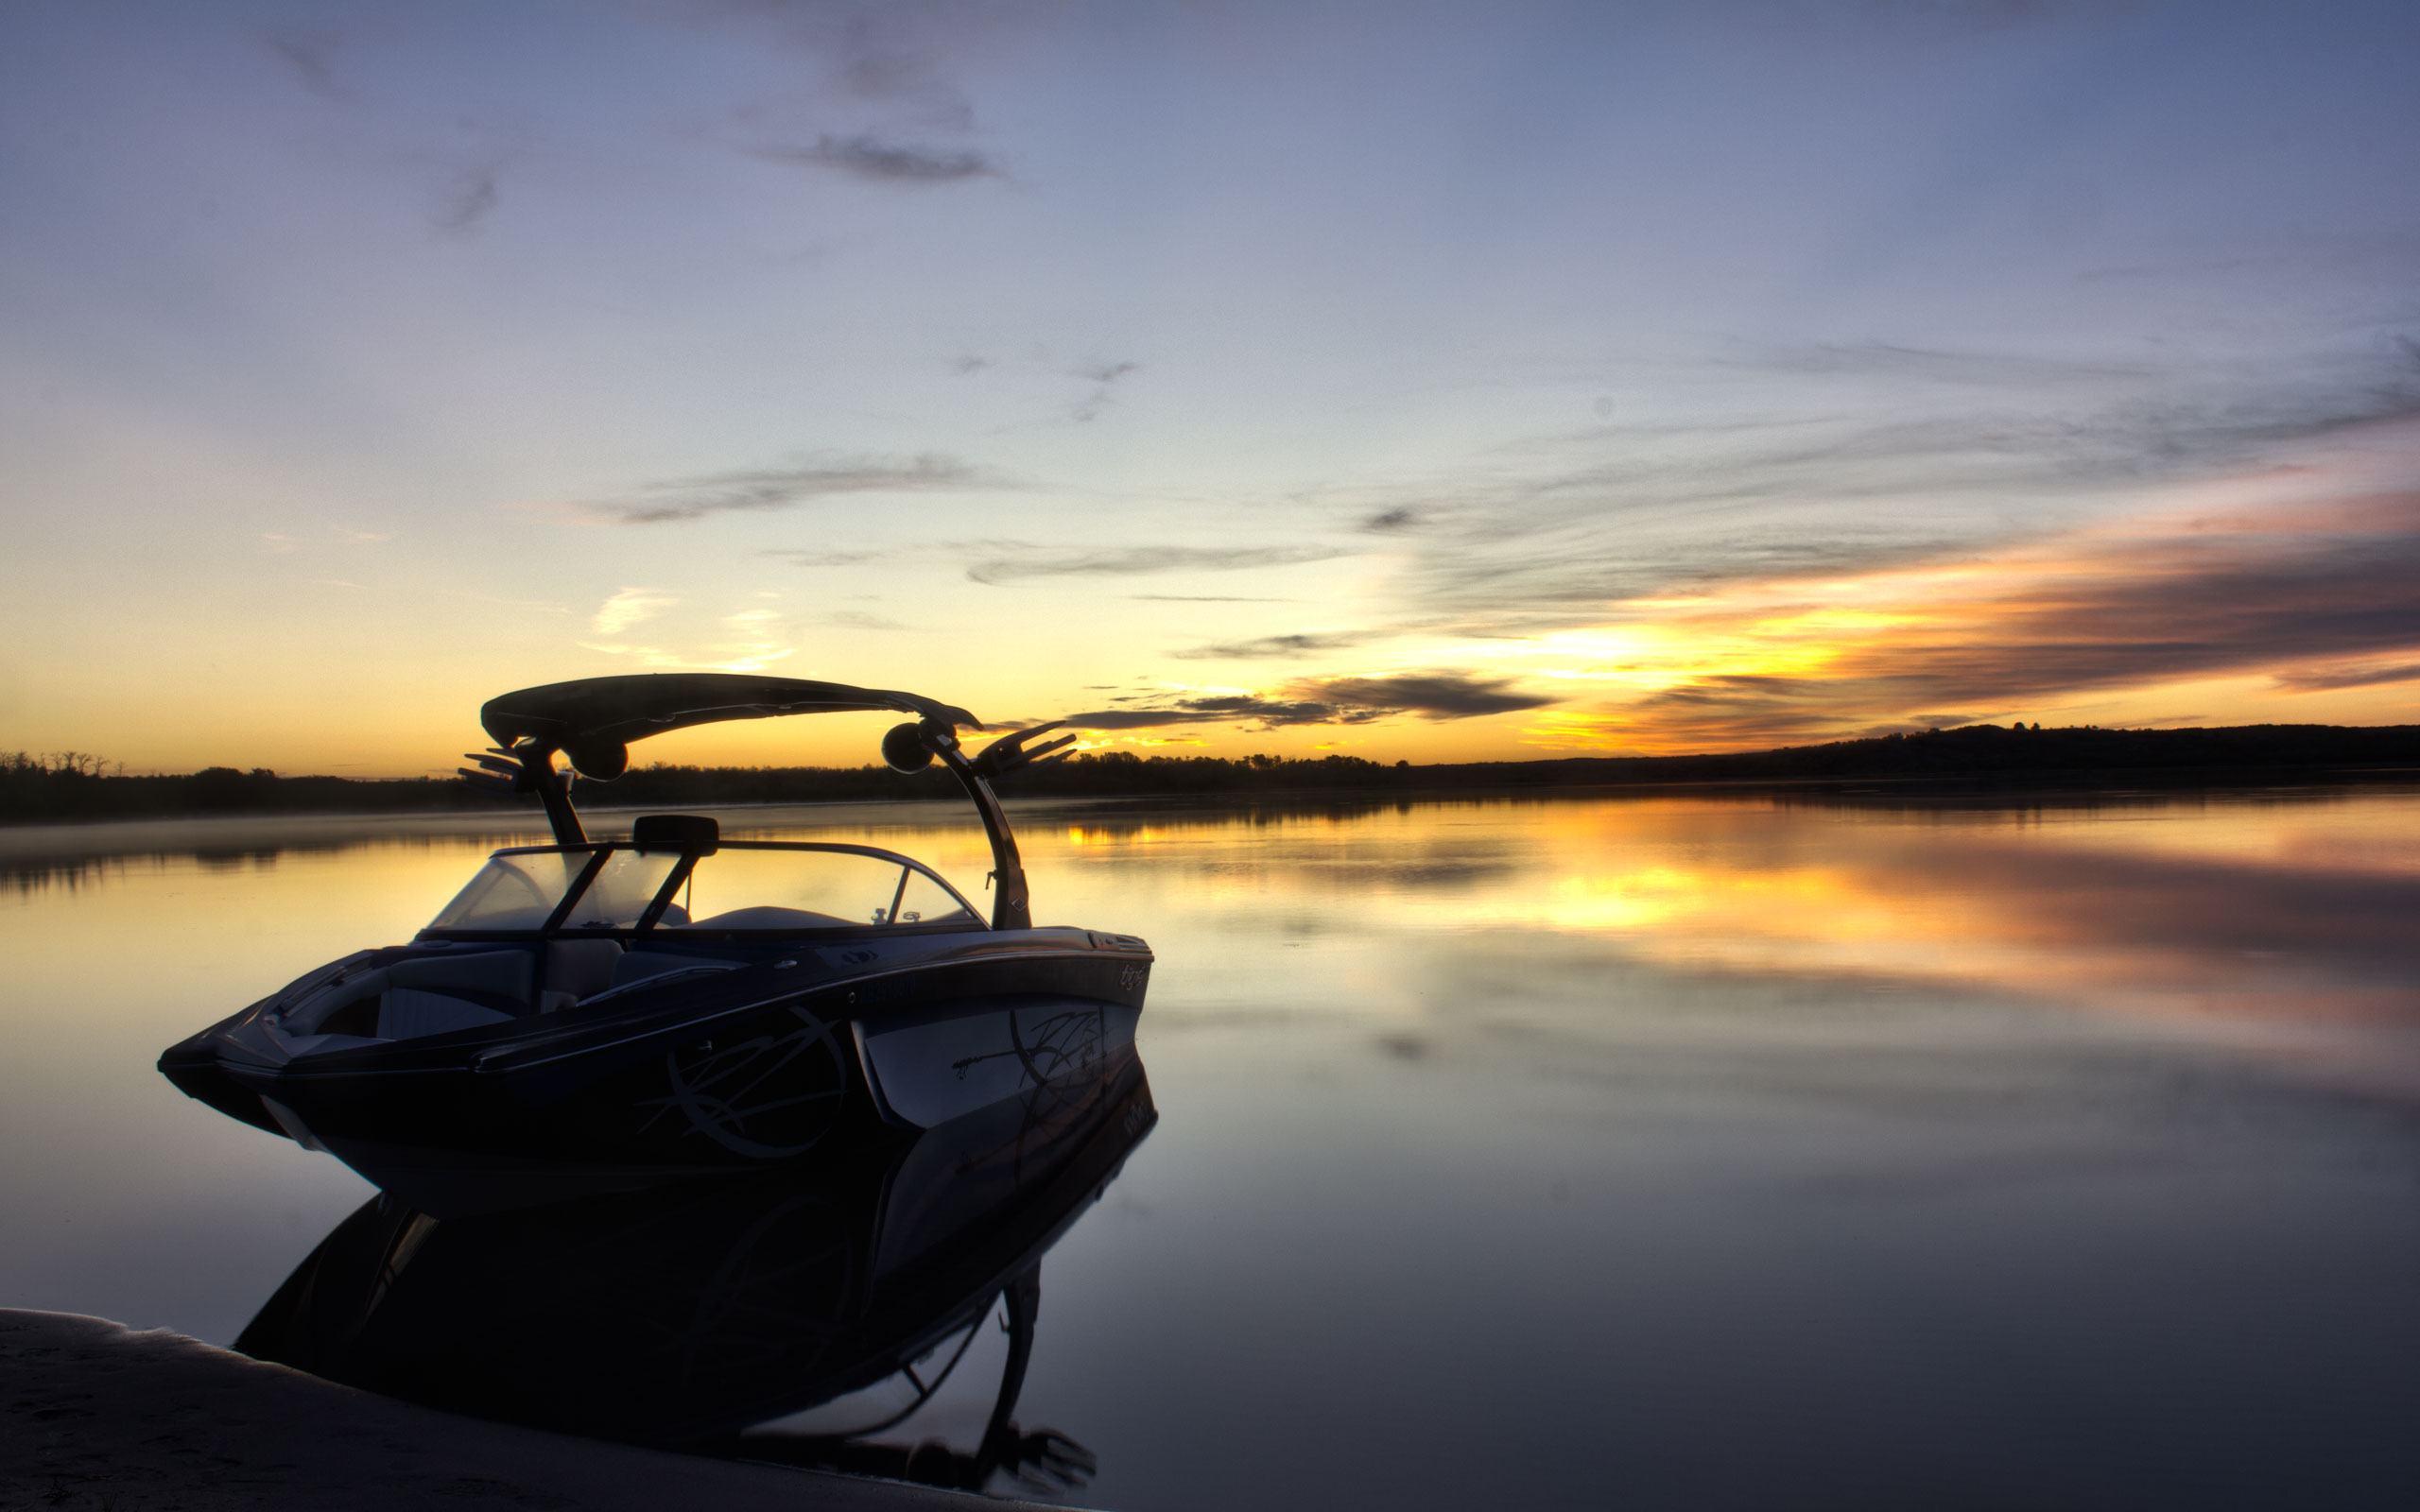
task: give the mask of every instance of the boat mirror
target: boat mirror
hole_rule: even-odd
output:
[[[925,738],[924,730],[916,723],[902,723],[886,731],[881,743],[881,753],[887,765],[896,771],[908,773],[920,770],[931,765],[935,754]]]
[[[627,745],[610,741],[592,741],[566,746],[564,752],[580,777],[593,781],[610,781],[624,774],[628,770],[629,753]]]
[[[638,817],[632,825],[631,845],[642,853],[672,851],[700,856],[715,854],[719,845],[718,822],[711,816],[650,815]]]

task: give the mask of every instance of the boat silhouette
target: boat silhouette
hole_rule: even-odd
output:
[[[1025,870],[992,780],[1059,753],[1070,736],[1028,745],[1050,726],[1011,732],[969,757],[955,734],[973,715],[916,695],[786,679],[686,674],[594,679],[507,694],[480,714],[496,746],[467,777],[540,799],[557,843],[501,850],[414,940],[339,958],[164,1053],[159,1069],[182,1090],[236,1118],[333,1154],[406,1196],[485,1182],[489,1200],[508,1204],[584,1181],[594,1191],[630,1190],[670,1176],[761,1166],[911,1135],[1058,1077],[1079,1077],[1132,1043],[1154,956],[1134,936],[1032,924]],[[922,862],[871,846],[724,839],[710,816],[643,815],[626,838],[590,840],[571,801],[573,774],[606,781],[626,769],[630,741],[719,720],[884,708],[914,715],[883,737],[885,760],[902,771],[942,763],[974,801],[993,850],[991,916]]]

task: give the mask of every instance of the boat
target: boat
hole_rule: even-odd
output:
[[[509,693],[480,710],[493,745],[465,780],[541,801],[556,843],[501,849],[409,943],[363,950],[326,964],[162,1054],[158,1067],[175,1086],[228,1115],[340,1159],[389,1191],[439,1193],[458,1207],[467,1184],[484,1183],[495,1207],[578,1184],[616,1192],[679,1175],[761,1166],[931,1128],[1046,1082],[1083,1076],[1130,1048],[1155,957],[1139,936],[1033,922],[1025,871],[994,780],[1066,753],[1049,724],[1011,731],[970,756],[957,731],[981,726],[966,710],[908,693],[732,673],[592,678]],[[921,861],[873,846],[724,838],[711,815],[639,815],[624,837],[590,839],[573,802],[574,783],[610,782],[627,769],[632,741],[705,723],[844,711],[895,711],[912,716],[882,736],[884,761],[901,773],[943,765],[973,802],[991,844],[990,913]]]
[[[495,1212],[442,1218],[382,1192],[339,1224],[276,1290],[234,1342],[238,1351],[383,1395],[541,1429],[686,1452],[852,1471],[974,1490],[1005,1474],[1030,1491],[1064,1491],[1093,1470],[1092,1455],[1063,1434],[1018,1425],[1015,1409],[1033,1352],[1044,1254],[1098,1200],[1157,1118],[1140,1059],[1128,1052],[1083,1076],[1041,1085],[924,1132],[907,1146]],[[962,1423],[959,1444],[939,1436],[940,1418]],[[1003,1350],[983,1325],[995,1314],[1009,1338]]]

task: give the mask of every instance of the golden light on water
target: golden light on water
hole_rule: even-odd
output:
[[[1682,972],[1833,983],[1835,990],[1974,996],[2266,1042],[2365,1079],[2420,1088],[2420,1057],[2386,1057],[2368,1067],[2310,1041],[2337,1025],[2420,1024],[2420,997],[2410,986],[2311,970],[2310,959],[2367,939],[2377,949],[2400,927],[2386,900],[2420,873],[2420,796],[2384,795],[2333,803],[2164,802],[1975,811],[1784,805],[1769,799],[1692,798],[1342,806],[1335,813],[1068,825],[1028,851],[1039,897],[1071,916],[1115,910],[1121,891],[1108,880],[1146,862],[1201,950],[1233,964],[1241,936],[1275,931],[1364,941],[1355,991],[1413,971],[1437,940],[1480,941],[1532,961],[1596,954]],[[2381,902],[2312,908],[2298,901],[2319,892]]]

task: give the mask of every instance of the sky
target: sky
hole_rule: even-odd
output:
[[[2143,0],[1726,0],[1652,5],[657,0],[564,5],[14,2],[0,29],[0,749],[87,751],[136,772],[224,765],[364,776],[450,772],[493,695],[578,676],[720,668],[918,691],[1005,725],[1066,718],[1093,748],[1449,761],[1741,749],[1984,721],[2142,726],[2420,721],[2420,6]],[[886,720],[870,715],[715,727],[652,741],[635,760],[865,764]]]

